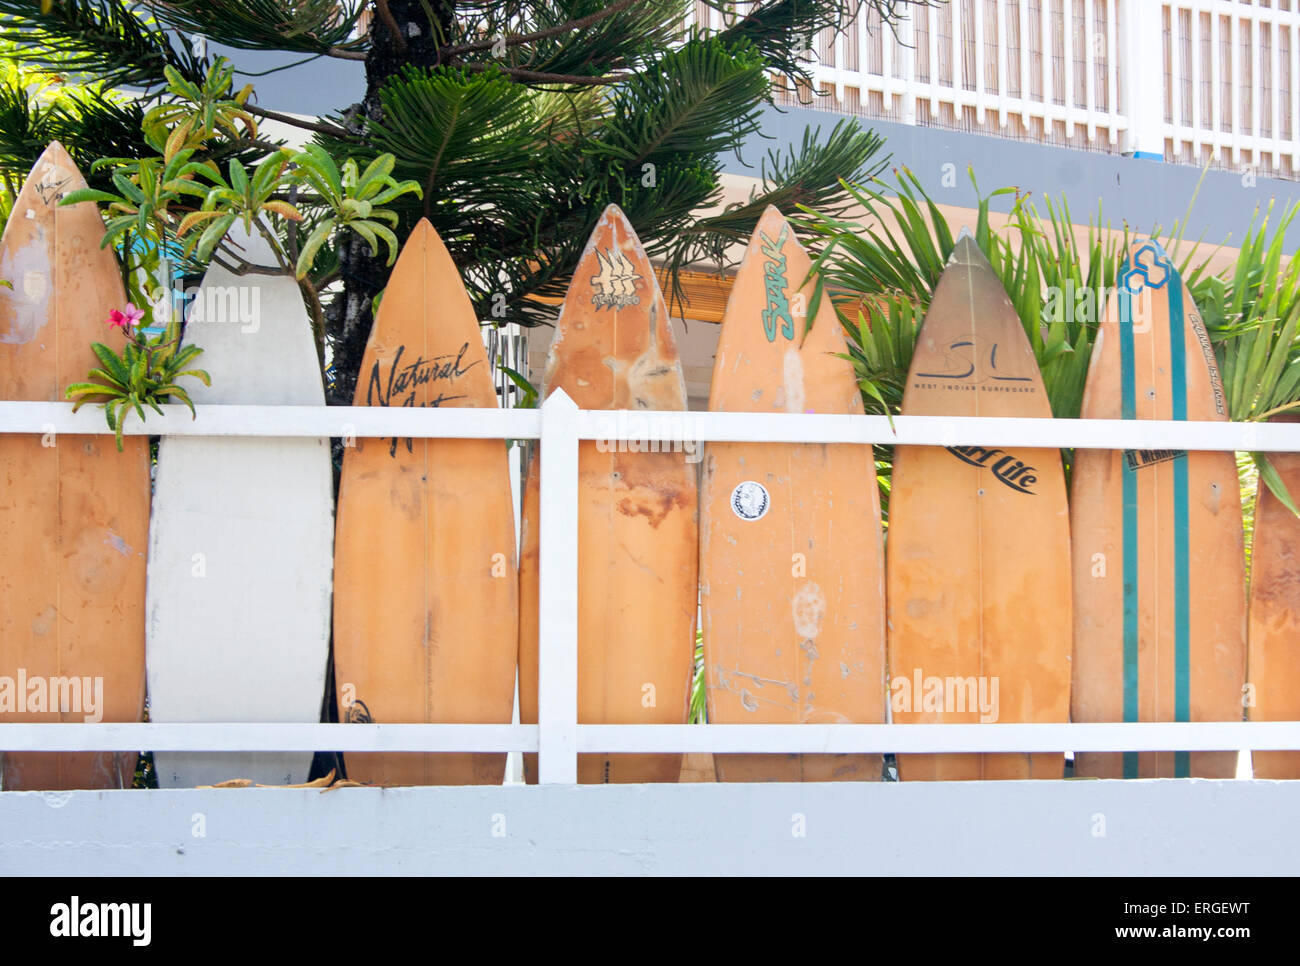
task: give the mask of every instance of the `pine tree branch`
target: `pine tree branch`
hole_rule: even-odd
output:
[[[292,268],[265,266],[250,263],[230,248],[224,243],[214,251],[210,260],[234,275],[241,277],[252,275],[257,275],[275,277],[293,277],[294,273]]]
[[[324,52],[326,56],[333,58],[354,61],[364,61],[368,58],[366,51],[353,50],[336,47],[331,47]]]
[[[511,47],[526,44],[587,28],[619,13],[645,0],[620,0],[622,1],[590,15],[542,30],[527,34],[516,35],[504,38],[504,46]],[[497,44],[496,38],[439,49],[439,55],[444,59],[491,49]],[[386,2],[386,0],[376,0],[376,2]]]
[[[287,124],[301,129],[323,134],[340,139],[352,139],[352,135],[341,127],[325,123],[313,122],[267,109],[251,104],[245,104],[243,108],[250,113],[262,118]]]
[[[490,69],[494,69],[506,74],[515,80],[530,83],[596,86],[614,84],[625,80],[633,75],[627,73],[596,76],[546,73],[510,67],[496,63],[469,62],[461,65],[465,70],[477,73]]]

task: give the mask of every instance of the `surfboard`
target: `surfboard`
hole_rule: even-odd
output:
[[[852,444],[710,443],[705,446],[701,494],[701,600],[709,723],[883,723],[886,718],[884,686],[885,631],[884,563],[873,449]],[[829,301],[823,301],[808,328],[814,281],[807,282],[811,261],[777,208],[767,208],[748,243],[721,326],[709,400],[710,411],[861,414],[863,406],[839,322]],[[880,780],[882,763],[880,755],[716,755],[718,781]]]
[[[120,454],[111,435],[0,435],[0,722],[136,722],[142,717],[145,693],[144,657],[146,548],[149,511],[149,451],[146,437],[128,437]],[[100,365],[90,347],[97,340],[120,350],[123,336],[104,322],[127,302],[113,253],[100,247],[105,225],[93,202],[59,207],[64,194],[87,186],[65,149],[55,141],[42,153],[17,198],[0,243],[0,276],[14,287],[0,289],[0,399],[64,402],[64,388]],[[136,754],[0,754],[0,789],[97,789],[131,787]]]
[[[578,721],[585,724],[687,723],[698,596],[698,446],[599,440],[579,443]],[[686,390],[670,319],[651,265],[630,223],[619,208],[611,204],[602,214],[579,261],[556,324],[543,380],[543,397],[562,387],[581,409],[634,411],[610,419],[610,431],[636,429],[636,411],[686,411]],[[522,723],[537,722],[540,481],[540,460],[535,455],[528,471],[523,503],[520,578],[520,710]],[[580,783],[675,782],[681,771],[681,755],[589,755],[578,756]],[[526,781],[537,781],[536,755],[524,756]]]
[[[1246,659],[1246,617],[1242,517],[1234,454],[1153,450],[1076,451],[1071,492],[1075,618],[1071,712],[1073,721],[1241,721]],[[1195,306],[1174,265],[1157,242],[1137,240],[1129,248],[1094,346],[1082,407],[1083,418],[1202,420],[1228,420],[1212,347]],[[1234,777],[1236,752],[1189,752],[1078,754],[1074,772],[1080,777]]]
[[[518,629],[516,541],[506,446],[502,440],[359,438],[345,446],[337,512],[334,599],[335,666],[341,721],[390,723],[509,723],[512,718]],[[405,243],[384,293],[364,354],[354,404],[360,406],[496,407],[497,399],[474,310],[450,255],[430,223],[422,219]],[[496,784],[504,778],[505,754],[348,754],[348,778],[380,784]]]
[[[160,442],[150,534],[147,651],[151,722],[319,722],[329,648],[333,525],[333,482],[328,439],[164,437]],[[195,363],[210,372],[211,388],[194,381],[188,389],[196,405],[325,405],[323,384],[310,323],[297,283],[290,276],[235,275],[217,264],[211,265],[187,312],[184,340],[205,350]],[[159,788],[191,787],[240,778],[269,786],[305,782],[312,753],[157,753],[154,758]],[[237,226],[229,236],[253,265],[276,266],[268,243]]]
[[[999,448],[964,444],[947,447],[897,446],[893,468],[887,536],[891,720],[900,723],[1059,722],[1068,721],[1072,622],[1068,503],[1060,452],[1054,449]],[[967,235],[957,242],[920,329],[901,405],[903,415],[1052,418],[1052,411],[1031,346],[1001,282],[972,238]],[[1064,754],[898,755],[899,780],[1063,778]]]
[[[1258,487],[1251,561],[1248,639],[1248,681],[1254,702],[1247,701],[1247,714],[1252,721],[1300,721],[1300,522],[1261,481]],[[1265,779],[1300,779],[1300,751],[1257,751],[1252,753],[1254,777]],[[1268,457],[1282,478],[1293,500],[1300,498],[1300,453],[1277,453]],[[1273,417],[1273,421],[1298,424],[1300,417],[1291,414]]]

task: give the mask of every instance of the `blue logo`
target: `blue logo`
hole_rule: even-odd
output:
[[[1139,291],[1145,286],[1158,289],[1164,287],[1173,272],[1173,268],[1165,252],[1158,242],[1148,241],[1133,255],[1133,266],[1122,273],[1122,285],[1133,293]],[[1141,276],[1144,285],[1134,284],[1136,276]]]

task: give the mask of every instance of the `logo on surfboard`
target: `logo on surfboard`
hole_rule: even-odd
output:
[[[61,201],[65,194],[65,189],[73,180],[72,175],[66,175],[59,171],[56,165],[47,163],[43,169],[40,181],[36,184],[36,191],[42,202],[48,206]]]
[[[1203,321],[1200,315],[1193,309],[1187,316],[1209,370],[1211,388],[1214,398],[1216,413],[1222,415],[1226,413],[1224,391],[1216,357]]]
[[[365,724],[374,723],[374,719],[366,704],[359,700],[354,700],[351,704],[347,705],[345,715],[345,723],[360,723]]]
[[[619,308],[639,304],[640,299],[635,290],[635,283],[643,277],[635,271],[633,265],[619,249],[611,248],[603,252],[597,248],[596,253],[601,272],[591,277],[591,283],[597,290],[590,301],[598,308],[602,307]]]
[[[768,342],[775,342],[779,322],[781,334],[788,340],[794,340],[795,326],[790,310],[788,295],[787,260],[782,247],[788,236],[788,224],[783,224],[777,237],[773,239],[765,233],[760,232],[760,249],[764,256],[764,278],[766,305],[761,317]]]
[[[437,407],[454,400],[468,398],[465,394],[450,394],[435,384],[452,382],[467,373],[482,360],[464,363],[470,345],[466,341],[455,354],[448,353],[426,359],[420,354],[413,362],[403,363],[406,345],[398,346],[390,362],[386,380],[381,373],[381,365],[385,360],[375,359],[367,385],[366,406]],[[425,386],[440,390],[432,397],[420,402],[417,398]],[[392,438],[389,455],[396,455],[397,438]],[[413,452],[413,442],[409,437],[406,441],[407,452]]]
[[[1122,274],[1122,284],[1132,292],[1139,292],[1145,287],[1157,289],[1164,287],[1172,273],[1172,267],[1163,248],[1153,241],[1148,241],[1133,255],[1133,265]]]
[[[1019,384],[1032,383],[1032,377],[1011,375],[1004,369],[999,368],[999,343],[993,343],[986,348],[977,337],[971,336],[951,341],[941,352],[940,364],[934,368],[938,371],[916,372],[917,379],[944,380],[951,384],[966,383],[963,387],[973,389],[980,386],[980,391],[1037,391],[1032,386],[1006,387],[984,387],[983,383]],[[926,386],[916,383],[917,388],[939,388],[934,385]]]
[[[1133,471],[1160,463],[1168,462],[1186,457],[1188,452],[1181,450],[1125,450],[1124,455],[1128,468]]]
[[[768,510],[770,505],[770,495],[763,485],[755,481],[743,481],[733,489],[730,500],[731,506],[735,515],[744,520],[752,522],[762,518]]]
[[[946,447],[948,452],[970,465],[988,469],[1001,483],[1018,492],[1036,496],[1032,488],[1038,480],[1036,468],[1019,459],[1012,454],[999,449],[973,446]]]

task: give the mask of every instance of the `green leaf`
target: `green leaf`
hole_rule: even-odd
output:
[[[72,191],[65,194],[59,201],[60,206],[67,206],[85,202],[108,203],[119,202],[123,200],[121,196],[98,190],[86,188]]]
[[[186,370],[176,374],[176,378],[190,376],[200,380],[206,386],[211,387],[211,378],[206,370],[198,369]]]
[[[501,365],[499,369],[509,380],[523,392],[523,398],[515,408],[536,408],[539,395],[538,389],[521,373],[507,366]]]
[[[70,384],[65,390],[65,397],[70,399],[77,396],[89,394],[98,395],[111,395],[116,391],[114,387],[101,385],[96,383],[85,382]]]
[[[105,372],[115,382],[124,386],[130,382],[130,370],[123,359],[102,343],[94,342],[90,347],[101,363]]]
[[[1293,500],[1281,475],[1273,465],[1267,453],[1251,453],[1258,469],[1260,481],[1265,484],[1277,499],[1295,516],[1300,517],[1300,510]]]
[[[296,267],[296,277],[301,279],[307,275],[311,268],[317,253],[329,238],[334,226],[334,218],[327,218],[318,224],[301,251]]]
[[[195,253],[198,258],[205,261],[210,258],[213,250],[216,246],[225,236],[238,216],[233,213],[228,213],[211,223],[205,230],[199,240]]]

